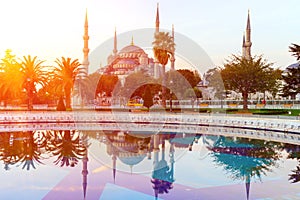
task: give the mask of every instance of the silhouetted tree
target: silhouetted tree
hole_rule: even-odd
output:
[[[147,84],[145,91],[144,92],[143,98],[144,102],[144,106],[148,108],[148,111],[149,109],[153,104],[153,94],[152,96],[150,88]]]
[[[292,55],[295,56],[298,61],[300,60],[300,46],[296,44],[292,43],[291,47],[290,45],[289,48],[289,52],[292,52]]]
[[[68,110],[72,110],[71,103],[71,92],[73,91],[75,80],[77,76],[80,72],[80,65],[81,65],[78,59],[73,60],[70,58],[66,58],[62,57],[61,59],[56,59],[55,63],[57,64],[57,65],[54,70],[54,75],[57,79],[58,86],[62,89],[65,96],[66,104],[66,109]]]
[[[38,61],[36,56],[32,58],[29,54],[28,56],[23,56],[23,60],[21,60],[21,69],[20,69],[22,73],[23,86],[25,89],[27,93],[28,99],[28,109],[31,110],[33,109],[33,100],[34,96],[33,96],[36,92],[37,86],[44,86],[47,82],[47,74],[45,70],[45,66],[42,66],[42,65],[44,61]]]

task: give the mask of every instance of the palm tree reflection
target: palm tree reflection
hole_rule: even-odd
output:
[[[23,151],[22,145],[23,141],[19,140],[14,140],[14,138],[18,138],[22,132],[16,132],[14,133],[6,132],[0,134],[0,144],[1,160],[3,160],[5,165],[4,168],[6,170],[10,170],[9,165],[12,165],[20,161],[23,156]]]
[[[57,158],[54,162],[58,166],[60,162],[60,167],[67,166],[73,167],[78,163],[78,159],[82,159],[84,157],[86,150],[87,147],[83,144],[82,143],[80,139],[80,135],[74,130],[62,130],[58,131],[48,132],[49,136],[48,147],[49,150],[51,150],[53,155],[58,157]]]
[[[46,145],[46,139],[44,134],[38,131],[28,131],[24,132],[16,132],[0,133],[0,143],[1,159],[4,161],[6,170],[9,170],[9,165],[13,165],[19,162],[23,163],[22,169],[30,170],[30,167],[36,168],[34,162],[42,164],[41,159],[43,159],[42,155],[43,149]]]

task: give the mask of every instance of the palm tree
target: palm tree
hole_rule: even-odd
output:
[[[21,93],[22,89],[23,82],[22,81],[21,65],[16,61],[15,55],[11,55],[11,50],[6,50],[5,55],[0,65],[0,84],[1,98],[4,102],[5,107],[6,105],[8,100],[11,99],[15,99],[19,97]]]
[[[21,60],[21,69],[22,76],[23,86],[26,91],[28,98],[28,110],[32,110],[33,108],[33,96],[36,91],[38,85],[40,86],[44,86],[47,82],[47,74],[45,70],[44,69],[45,67],[41,64],[45,61],[39,61],[36,56],[32,58],[29,54],[28,56],[23,56],[23,60]]]
[[[292,52],[292,55],[295,56],[298,61],[300,61],[300,46],[296,44],[291,44],[293,45],[289,46],[289,52]]]
[[[55,64],[56,62],[57,66],[54,70],[54,74],[58,80],[59,81],[59,85],[62,89],[66,99],[66,108],[67,110],[71,110],[71,93],[73,89],[76,77],[80,73],[80,69],[79,66],[81,65],[78,60],[78,59],[73,60],[70,58],[66,58],[62,57],[61,59],[56,59]]]
[[[162,66],[162,99],[164,107],[165,105],[165,97],[166,93],[165,86],[166,79],[165,72],[165,67],[168,62],[168,60],[172,57],[175,50],[175,44],[173,39],[172,36],[170,36],[168,32],[159,32],[155,34],[155,40],[152,42],[154,54],[155,57]]]

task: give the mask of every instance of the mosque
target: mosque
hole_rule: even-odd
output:
[[[98,73],[102,74],[113,75],[117,75],[123,85],[126,77],[130,74],[135,72],[142,71],[157,79],[162,76],[163,72],[162,68],[156,58],[152,58],[140,47],[134,44],[133,36],[130,44],[124,47],[118,51],[117,44],[117,34],[115,29],[114,38],[112,46],[112,52],[107,58],[107,63],[105,67],[98,70]],[[80,77],[77,78],[84,79],[88,75],[89,61],[88,57],[89,55],[89,50],[88,43],[89,39],[88,30],[88,17],[86,12],[84,27],[84,34],[83,38],[84,42],[83,54],[82,69],[81,67],[82,72]],[[243,36],[242,49],[242,56],[247,59],[251,59],[251,48],[252,44],[251,39],[250,14],[248,10],[247,24],[245,32]],[[160,31],[159,4],[157,4],[156,14],[155,27],[154,35]],[[216,93],[212,91],[213,88],[200,89],[205,97],[208,99],[214,99],[214,93]],[[170,59],[171,70],[175,70],[175,48]],[[208,85],[205,82],[206,77],[204,76],[207,74],[203,74],[202,83],[200,81],[199,85]],[[172,31],[171,36],[174,42],[175,38],[174,31],[174,26],[172,26]]]
[[[140,47],[134,44],[133,36],[131,42],[128,46],[123,47],[119,52],[117,46],[117,34],[115,29],[114,36],[114,41],[112,53],[107,57],[107,65],[101,70],[97,70],[102,74],[117,75],[120,80],[123,81],[125,80],[126,76],[134,72],[143,71],[147,73],[151,76],[155,78],[159,78],[163,72],[162,71],[161,67],[158,62],[155,58],[150,58],[148,54]],[[86,13],[84,29],[84,37],[83,35],[84,45],[83,52],[84,56],[82,64],[82,68],[83,74],[87,75],[88,73],[89,62],[88,57],[89,50],[88,45],[89,36],[88,35],[88,18]],[[160,22],[159,17],[159,4],[157,4],[156,18],[155,25],[155,30],[154,34],[159,32],[159,26]],[[172,56],[170,60],[171,62],[171,68],[174,69],[175,63],[175,49],[172,53]],[[172,38],[174,42],[174,27],[172,27]]]

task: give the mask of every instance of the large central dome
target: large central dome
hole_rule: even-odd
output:
[[[131,44],[132,45],[129,45],[125,47],[120,50],[119,55],[121,58],[132,57],[139,57],[144,54],[146,54],[143,49],[135,45]]]

